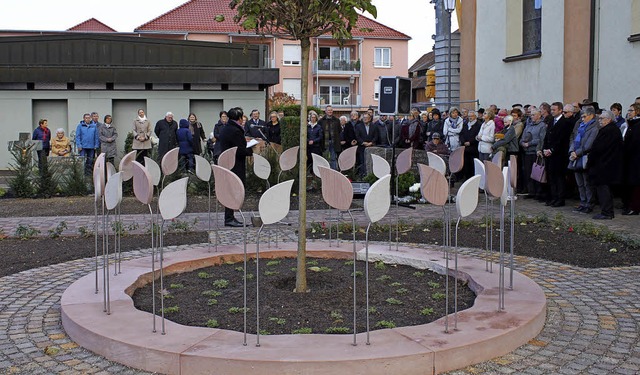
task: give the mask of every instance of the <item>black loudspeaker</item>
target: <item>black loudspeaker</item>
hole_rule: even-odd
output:
[[[412,97],[411,96],[412,92],[411,81],[409,78],[401,77],[380,77],[380,85],[379,114],[384,115],[406,115],[410,113]]]

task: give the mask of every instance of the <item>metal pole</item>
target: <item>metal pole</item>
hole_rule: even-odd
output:
[[[260,227],[257,233],[256,252],[256,347],[260,347],[260,320],[259,313],[260,315],[259,284],[259,277],[260,273],[259,266],[259,255],[260,237],[263,227],[264,229],[264,224],[260,226]],[[246,270],[245,272],[245,280],[246,278]]]
[[[451,63],[452,56],[451,45],[451,18],[452,10],[447,9],[448,17],[448,30],[447,35],[448,33],[448,75],[448,104],[449,108],[451,107],[452,97],[452,84],[451,79],[452,81],[451,68],[452,70]]]

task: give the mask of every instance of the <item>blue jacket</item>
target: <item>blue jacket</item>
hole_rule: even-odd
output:
[[[193,137],[189,128],[189,122],[181,120],[179,129],[177,131],[177,138],[179,149],[179,154],[184,155],[194,154],[193,147]]]
[[[40,126],[38,126],[33,132],[32,136],[32,140],[38,140],[42,141],[43,150],[44,149],[50,149],[51,132],[48,128],[44,128]]]
[[[92,122],[87,125],[83,120],[78,125],[76,129],[76,139],[75,137],[76,146],[80,149],[96,149],[100,147],[99,134],[96,124]]]

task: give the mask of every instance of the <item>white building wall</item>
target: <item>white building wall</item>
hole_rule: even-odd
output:
[[[95,111],[100,114],[100,122],[106,113],[114,115],[113,100],[146,100],[147,116],[154,127],[158,120],[162,119],[167,111],[173,111],[176,122],[188,116],[191,100],[222,100],[224,110],[240,105],[247,113],[254,108],[265,114],[265,91],[101,91],[55,90],[30,91],[24,90],[6,90],[0,92],[0,170],[7,170],[12,158],[7,146],[9,141],[17,140],[20,132],[27,132],[31,134],[37,125],[39,118],[33,118],[33,100],[67,100],[66,115],[68,119],[68,124],[48,123],[53,132],[59,127],[66,128],[68,136],[76,127],[84,113]],[[131,129],[136,113],[132,112],[128,118],[114,118],[114,124],[118,130],[118,155],[122,156],[124,152],[123,145],[127,134]],[[208,134],[219,119],[215,118],[207,118],[199,117]],[[37,113],[38,116],[55,118],[60,116]]]
[[[626,39],[631,35],[633,29],[632,24],[631,0],[619,0],[617,1],[598,1],[599,22],[596,26],[596,35],[600,35],[596,42],[599,48],[595,57],[596,63],[594,99],[600,103],[600,107],[608,109],[612,103],[619,102],[623,105],[624,113],[626,109],[640,93],[640,80],[634,69],[640,61],[640,42],[630,42]]]
[[[480,101],[480,106],[485,107],[493,103],[502,108],[510,108],[512,104],[517,102],[538,105],[543,101],[552,102],[557,100],[562,101],[563,93],[564,1],[544,1],[542,9],[542,53],[541,57],[506,63],[502,61],[506,56],[506,36],[509,31],[506,27],[506,0],[484,0],[477,2],[476,63],[476,96]]]

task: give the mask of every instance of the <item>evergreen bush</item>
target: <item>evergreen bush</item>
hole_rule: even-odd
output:
[[[9,170],[14,173],[14,177],[9,181],[9,185],[14,195],[15,196],[21,198],[32,197],[34,190],[32,182],[33,176],[33,161],[32,152],[35,145],[24,146],[24,147],[11,150],[13,161],[9,163]]]

